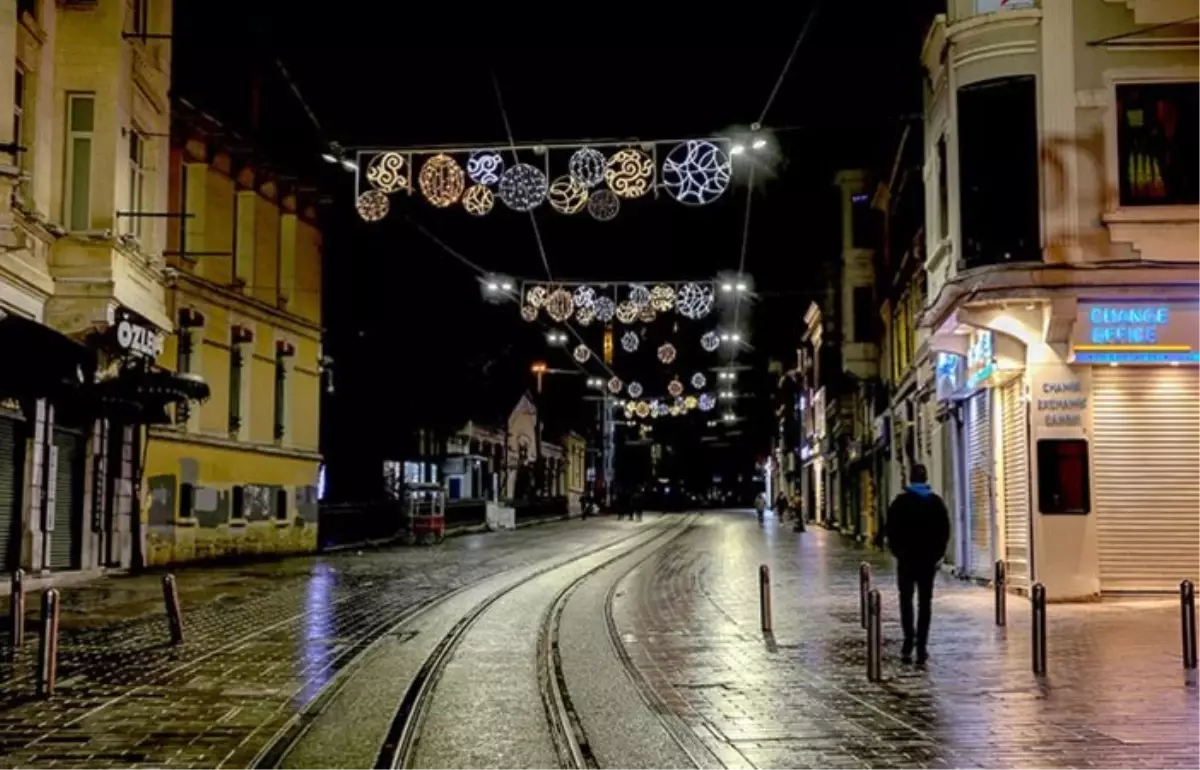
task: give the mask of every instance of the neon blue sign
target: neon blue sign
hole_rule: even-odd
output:
[[[1168,307],[1162,306],[1129,307],[1097,306],[1090,309],[1089,318],[1091,325],[1089,337],[1092,344],[1158,344],[1159,330],[1170,322],[1170,312]]]
[[[1200,351],[1172,351],[1152,352],[1128,351],[1094,352],[1077,351],[1075,355],[1075,363],[1082,364],[1159,364],[1163,363],[1188,364],[1200,364]]]

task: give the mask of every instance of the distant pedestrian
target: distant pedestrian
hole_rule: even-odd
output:
[[[775,501],[775,514],[778,520],[781,525],[784,520],[788,511],[789,506],[788,497],[781,490]]]
[[[801,496],[797,495],[792,502],[791,508],[795,517],[794,532],[806,532],[805,519],[805,514],[801,500]]]
[[[756,510],[758,521],[760,525],[763,523],[766,504],[766,499],[764,495],[760,493],[755,497],[754,506]]]
[[[931,617],[931,607],[934,581],[939,563],[945,554],[950,534],[949,516],[945,503],[929,486],[927,469],[918,463],[911,468],[911,482],[888,508],[885,531],[888,544],[896,560],[903,636],[902,659],[905,663],[911,662],[915,642],[917,664],[924,664],[927,659],[927,646]],[[917,592],[918,610],[915,633],[913,619],[913,589]]]

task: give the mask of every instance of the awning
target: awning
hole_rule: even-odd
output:
[[[99,413],[127,424],[167,424],[171,422],[168,406],[208,400],[210,388],[200,375],[182,374],[156,368],[123,367],[117,375],[97,382],[89,389],[89,399]]]
[[[54,329],[29,318],[0,310],[0,355],[5,363],[0,368],[0,398],[54,398],[71,394],[92,379],[96,366],[95,354],[89,348]]]

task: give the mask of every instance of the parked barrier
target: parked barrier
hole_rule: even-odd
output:
[[[40,696],[47,697],[53,695],[56,680],[60,603],[59,590],[52,588],[43,593],[41,608],[41,633],[37,677],[37,691]]]
[[[177,589],[176,579],[172,574],[166,574],[162,580],[162,586],[165,606],[172,645],[182,644],[184,640],[181,612]]]
[[[1032,605],[1032,655],[1033,673],[1038,676],[1045,676],[1047,668],[1046,641],[1046,593],[1044,585],[1036,582],[1031,589]]]
[[[1185,670],[1193,670],[1197,668],[1197,622],[1194,584],[1189,580],[1183,580],[1180,585],[1182,644],[1182,657]]]
[[[1007,626],[1007,583],[1006,566],[1004,561],[999,560],[995,563],[994,572],[995,612],[995,625],[1001,627]]]
[[[868,592],[867,603],[867,675],[868,681],[875,682],[881,681],[882,677],[881,652],[882,646],[881,603],[879,589],[873,589]]]
[[[860,623],[862,628],[866,629],[868,626],[868,615],[867,600],[868,594],[871,589],[871,569],[869,564],[863,561],[860,565],[859,575],[860,581]]]
[[[18,569],[12,573],[11,582],[10,607],[10,646],[14,652],[23,646],[25,634],[25,605],[26,601],[24,585],[24,570]]]
[[[762,631],[768,633],[772,631],[772,616],[770,586],[770,571],[768,565],[761,565],[759,573],[760,583],[760,611]]]

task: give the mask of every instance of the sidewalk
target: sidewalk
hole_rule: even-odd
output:
[[[710,513],[701,525],[628,576],[613,609],[630,654],[660,696],[729,767],[1196,767],[1200,759],[1198,690],[1185,684],[1180,655],[1178,599],[1168,598],[1048,607],[1048,677],[1041,682],[1031,674],[1029,601],[1010,595],[1008,629],[994,627],[992,591],[941,575],[936,590],[929,667],[925,670],[899,664],[900,633],[891,560],[817,526],[798,536],[770,519],[761,531],[752,514]],[[859,626],[858,564],[871,562],[882,595],[885,641],[883,683],[868,683],[865,674],[865,633]],[[765,638],[759,628],[758,566],[770,564],[773,584],[774,638]]]

